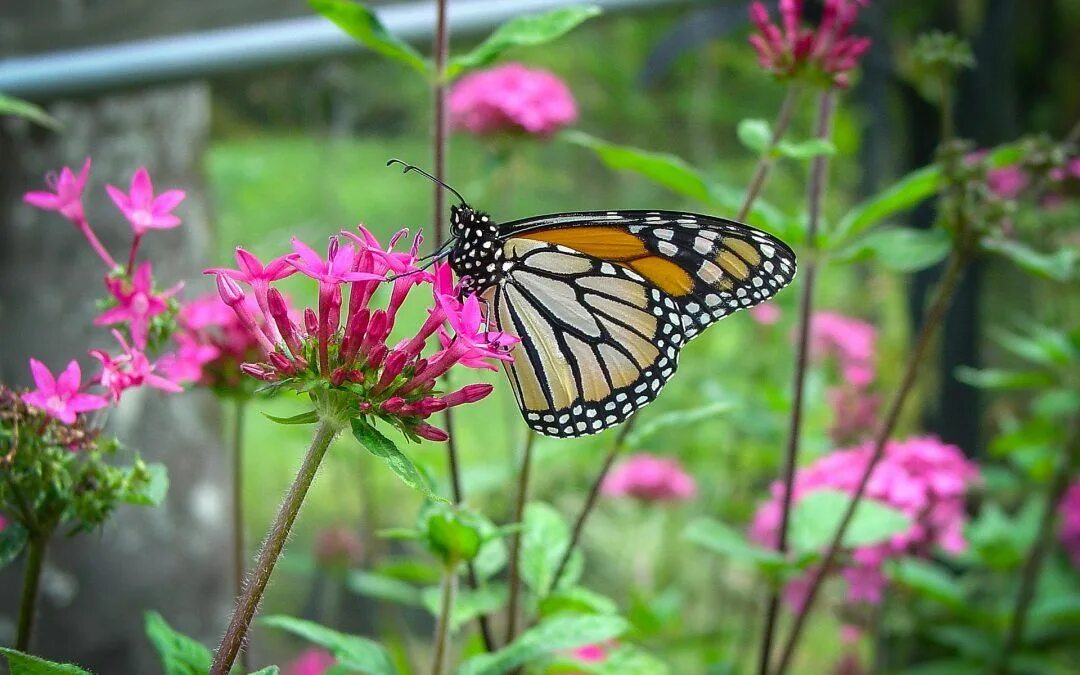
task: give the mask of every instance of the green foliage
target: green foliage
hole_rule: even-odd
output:
[[[849,210],[826,235],[826,241],[830,242],[829,249],[841,246],[874,225],[883,221],[901,212],[909,210],[934,195],[941,185],[941,171],[936,165],[916,170],[894,182],[878,193],[868,198]]]
[[[159,506],[164,503],[169,487],[169,479],[167,467],[161,463],[150,463],[141,468],[137,465],[131,472],[144,470],[145,481],[138,475],[132,476],[132,490],[124,496],[124,501],[137,505],[150,506]]]
[[[776,551],[753,544],[741,533],[716,520],[705,518],[698,518],[689,524],[683,534],[688,540],[740,563],[754,567],[766,575],[775,576],[789,566],[785,557]]]
[[[966,600],[960,587],[946,569],[932,562],[911,558],[905,558],[888,565],[891,579],[902,587],[910,590],[925,598],[954,609],[961,609],[965,606]]]
[[[50,661],[6,647],[0,647],[0,652],[6,657],[11,675],[91,675],[90,672],[71,664],[63,664]]]
[[[386,575],[357,570],[350,572],[347,578],[347,585],[350,590],[364,596],[408,606],[420,606],[422,602],[422,590],[405,581]]]
[[[539,598],[544,598],[553,590],[556,579],[555,574],[569,544],[570,530],[563,516],[550,505],[540,502],[527,503],[524,513],[524,527],[521,537],[521,554],[520,573],[523,580],[530,590]]]
[[[54,131],[60,131],[62,127],[58,120],[51,116],[42,108],[32,103],[0,93],[0,116],[8,115],[23,118]]]
[[[280,615],[274,615],[258,619],[258,624],[288,632],[329,651],[337,661],[339,666],[371,675],[394,675],[398,672],[386,650],[380,644],[363,637],[344,634],[311,621]]]
[[[786,139],[781,139],[776,142],[771,154],[775,157],[786,157],[792,159],[803,160],[822,155],[832,155],[836,153],[836,149],[832,142],[826,139],[818,138],[813,138],[802,141],[793,141]],[[773,131],[767,121],[759,119],[743,119],[737,127],[737,134],[741,142],[748,148],[759,154],[765,154],[773,142]]]
[[[476,589],[462,588],[457,591],[451,616],[450,627],[452,631],[456,631],[464,625],[480,616],[492,613],[498,610],[506,604],[508,597],[508,588],[502,583],[485,585]],[[422,595],[423,606],[435,617],[439,616],[442,590],[437,585],[423,590]]]
[[[423,536],[423,540],[428,549],[450,569],[454,568],[458,563],[470,561],[478,555],[483,541],[481,533],[470,513],[459,508],[436,502],[428,505],[422,512],[418,528]]]
[[[640,447],[643,441],[662,431],[675,427],[688,426],[730,411],[733,406],[731,402],[725,401],[718,401],[687,410],[677,410],[656,416],[639,426],[627,436],[626,443],[629,447]]]
[[[433,493],[428,480],[417,466],[402,452],[398,448],[395,443],[381,433],[362,418],[353,418],[351,422],[352,433],[355,439],[372,454],[383,459],[393,472],[408,486],[421,492],[429,499],[437,501],[448,502],[445,499]]]
[[[586,645],[600,643],[618,637],[630,627],[624,618],[613,616],[591,615],[560,615],[542,621],[534,627],[524,632],[513,643],[494,652],[479,655],[465,661],[458,671],[458,675],[500,675],[523,665],[536,662],[560,651],[569,650]]]
[[[794,550],[808,552],[822,549],[829,544],[851,502],[851,495],[833,490],[815,490],[802,497],[792,511],[790,535]],[[865,499],[859,502],[842,542],[844,547],[853,548],[877,544],[905,531],[910,527],[911,521],[906,515],[894,508],[870,499]]]
[[[311,7],[318,13],[331,21],[358,42],[384,57],[403,64],[426,77],[431,75],[431,64],[410,45],[391,34],[380,21],[374,11],[362,4],[351,0],[308,0]]]
[[[477,47],[465,54],[451,58],[447,65],[447,78],[451,79],[466,71],[489,65],[510,48],[526,46],[536,46],[546,44],[566,34],[588,19],[599,15],[601,11],[599,7],[589,5],[558,8],[543,14],[516,17],[500,26]]]
[[[153,611],[145,613],[145,632],[159,655],[166,675],[203,675],[208,671],[212,660],[212,654],[208,648],[194,640],[172,629],[161,615]]]
[[[540,601],[538,608],[541,617],[547,617],[562,613],[589,614],[618,614],[618,607],[613,600],[605,596],[580,586],[572,586],[554,591]]]
[[[1080,264],[1080,250],[1069,247],[1062,248],[1051,253],[1042,253],[1022,242],[1006,239],[988,238],[981,241],[981,245],[984,250],[1007,259],[1025,271],[1043,278],[1062,283],[1066,283],[1076,278]]]
[[[943,229],[934,228],[921,230],[910,228],[893,227],[875,229],[837,253],[837,259],[842,262],[849,262],[857,260],[871,260],[884,268],[903,273],[913,272],[928,268],[941,262],[947,257],[952,248],[952,242],[949,236]]]
[[[6,566],[15,560],[26,546],[28,542],[28,533],[25,527],[16,521],[8,524],[0,531],[0,567]]]
[[[262,413],[266,418],[275,423],[285,425],[304,425],[317,423],[320,419],[318,411],[314,410],[303,412],[296,415],[285,417],[275,416],[265,412]]]

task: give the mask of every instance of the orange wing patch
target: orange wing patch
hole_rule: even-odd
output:
[[[667,294],[677,297],[690,293],[694,287],[694,282],[688,273],[678,265],[668,260],[653,256],[649,256],[630,262],[629,266]]]
[[[649,255],[642,241],[637,237],[623,230],[610,227],[596,226],[547,229],[513,236],[569,247],[590,256],[616,262],[631,260]]]

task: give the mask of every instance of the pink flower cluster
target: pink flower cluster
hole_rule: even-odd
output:
[[[1027,170],[1018,165],[1009,165],[989,170],[987,177],[987,187],[997,196],[1004,200],[1014,200],[1021,196],[1032,184],[1032,179]],[[1052,169],[1049,173],[1050,189],[1043,197],[1042,207],[1055,207],[1060,205],[1064,198],[1064,183],[1071,179],[1080,179],[1080,157],[1075,157],[1066,162],[1064,166]],[[985,151],[973,154],[973,160],[985,156]]]
[[[686,501],[696,494],[696,484],[692,476],[683,469],[677,460],[642,453],[634,455],[617,465],[605,477],[601,487],[602,494],[614,497],[631,497],[645,502]]]
[[[524,133],[537,136],[548,136],[576,121],[578,113],[575,100],[565,83],[548,71],[528,68],[517,62],[466,75],[452,87],[448,100],[451,127],[479,135],[488,135],[504,133]]]
[[[1075,567],[1080,568],[1080,479],[1071,484],[1062,499],[1058,507],[1060,520],[1059,538]]]
[[[827,397],[833,412],[833,423],[829,435],[836,444],[860,440],[874,428],[881,398],[868,390],[876,376],[875,364],[877,331],[870,323],[833,312],[818,312],[812,316],[810,326],[810,356],[814,359],[835,358],[839,365],[843,382],[827,391]]]
[[[173,228],[182,222],[172,212],[186,196],[180,190],[169,190],[155,198],[150,177],[145,168],[137,169],[128,194],[108,184],[106,190],[132,227],[133,237],[126,268],[120,267],[101,243],[87,220],[83,203],[83,193],[90,176],[91,161],[88,157],[78,174],[68,167],[46,178],[51,191],[30,191],[23,196],[25,202],[39,208],[58,212],[78,229],[108,268],[103,281],[109,296],[106,308],[94,321],[95,325],[110,326],[120,349],[115,354],[97,348],[88,353],[102,364],[100,373],[83,383],[79,362],[72,360],[59,377],[54,377],[47,367],[35,358],[29,361],[36,388],[21,397],[25,403],[66,424],[73,424],[79,414],[102,408],[118,401],[124,391],[137,387],[148,386],[172,393],[183,391],[178,382],[183,379],[164,372],[164,362],[176,363],[183,351],[165,355],[155,364],[147,355],[152,335],[162,339],[168,337],[167,317],[173,309],[171,298],[181,286],[162,291],[155,289],[151,262],[145,261],[135,266],[141,237],[147,230]],[[92,394],[84,391],[91,386],[101,386],[104,394]]]
[[[294,237],[293,252],[265,265],[246,252],[238,252],[239,270],[211,269],[206,272],[216,275],[219,297],[232,309],[238,322],[258,346],[258,359],[241,365],[241,371],[261,381],[311,391],[313,387],[348,393],[355,401],[355,415],[374,415],[402,430],[407,436],[439,441],[447,439],[446,432],[425,422],[432,415],[453,406],[475,402],[490,394],[492,385],[472,384],[445,395],[436,391],[436,380],[455,366],[496,370],[491,360],[510,360],[509,352],[517,338],[488,330],[475,294],[464,298],[447,265],[435,265],[434,274],[418,266],[421,237],[416,236],[409,251],[394,251],[394,246],[408,231],[399,232],[386,249],[362,225],[357,232],[344,231],[330,240],[325,258]],[[399,310],[412,288],[426,286],[434,299],[427,318],[416,334],[391,346],[386,341],[394,329]],[[305,308],[300,324],[291,316],[283,295],[271,283],[297,271],[319,282],[317,309]],[[372,301],[380,287],[388,287],[389,296],[386,307],[372,307]],[[441,347],[434,353],[423,356],[428,341],[434,337]],[[238,282],[248,285],[256,300],[252,305]]]
[[[825,0],[821,22],[815,29],[802,26],[803,0],[779,0],[779,11],[782,27],[773,23],[763,2],[754,1],[750,6],[750,17],[759,32],[748,37],[757,54],[760,66],[780,78],[803,77],[826,81],[830,86],[847,87],[850,83],[850,74],[870,45],[869,38],[848,35],[857,17],[859,5],[866,5],[868,0]]]
[[[934,545],[953,553],[961,552],[967,546],[962,532],[966,522],[964,499],[968,486],[979,478],[978,467],[966,458],[960,449],[932,437],[914,437],[904,441],[889,441],[884,456],[871,475],[865,497],[895,508],[911,518],[910,528],[885,542],[856,549],[841,573],[849,587],[849,600],[879,603],[886,583],[881,567],[885,560],[906,555],[926,555]],[[793,494],[794,504],[816,490],[835,490],[854,493],[873,452],[872,444],[867,443],[854,448],[836,450],[796,472]],[[771,486],[772,498],[758,509],[750,528],[750,538],[763,545],[775,546],[781,520],[784,486],[778,481]],[[792,583],[788,590],[788,599],[796,606],[801,604],[806,578]]]

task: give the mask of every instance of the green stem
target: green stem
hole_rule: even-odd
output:
[[[743,203],[736,217],[737,221],[745,221],[749,214],[753,205],[764,186],[775,160],[773,152],[789,127],[801,94],[801,87],[793,81],[788,88],[773,128],[769,145],[759,158]]]
[[[509,597],[507,613],[507,623],[504,644],[510,644],[516,636],[519,618],[518,605],[521,583],[519,554],[520,556],[521,531],[513,533],[509,555]],[[532,450],[536,434],[530,430],[527,434],[523,450],[521,469],[519,473],[518,495],[512,522],[519,524],[523,521],[524,509],[527,502],[529,480],[531,471],[532,457]]]
[[[1008,630],[996,663],[995,673],[1006,675],[1009,671],[1009,661],[1012,654],[1021,646],[1030,609],[1045,558],[1051,548],[1054,538],[1054,524],[1057,507],[1068,487],[1073,470],[1080,455],[1080,423],[1076,423],[1062,458],[1049,486],[1038,532],[1020,573],[1020,582]]]
[[[808,191],[808,205],[809,217],[806,238],[807,259],[802,265],[802,291],[800,299],[791,411],[784,458],[783,478],[784,488],[777,549],[781,554],[788,551],[788,534],[794,478],[798,460],[804,404],[805,378],[809,363],[809,336],[818,261],[817,234],[828,169],[828,157],[821,154],[812,160]],[[765,675],[768,669],[780,606],[780,591],[775,587],[770,592],[766,608],[765,620],[760,648],[758,674]],[[820,97],[816,134],[818,138],[827,139],[830,135],[836,93],[827,89]]]
[[[17,633],[15,649],[28,653],[36,610],[41,573],[43,566],[49,534],[34,534],[29,539],[19,611]]]
[[[439,615],[437,619],[434,642],[434,654],[432,670],[432,675],[443,675],[446,671],[449,654],[449,637],[457,588],[457,574],[454,566],[450,566],[444,573],[441,596]]]
[[[215,654],[210,675],[225,675],[230,672],[237,655],[243,646],[247,632],[277,561],[281,554],[300,509],[324,456],[332,441],[340,431],[340,426],[325,419],[319,423],[310,447],[295,479],[281,506],[269,533],[261,548],[256,566],[246,583],[221,643]]]
[[[232,496],[233,574],[234,593],[238,598],[243,590],[244,572],[246,559],[244,542],[243,493],[243,435],[244,415],[246,407],[246,398],[236,398],[234,408],[233,432],[231,447],[232,475]],[[250,670],[247,651],[240,654],[241,663],[246,670]]]

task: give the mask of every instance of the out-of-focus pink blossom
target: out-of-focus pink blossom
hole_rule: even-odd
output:
[[[40,209],[56,211],[69,220],[75,222],[85,221],[85,217],[82,196],[88,179],[91,166],[91,159],[87,156],[78,176],[68,167],[62,167],[59,176],[52,174],[46,177],[47,184],[51,191],[32,191],[24,194],[23,201]]]
[[[121,348],[121,352],[114,356],[102,350],[91,350],[90,355],[102,362],[102,372],[99,378],[100,384],[108,390],[113,401],[118,401],[124,391],[141,386],[149,386],[170,393],[179,393],[184,390],[181,386],[167,377],[157,373],[157,365],[150,362],[144,353],[128,343],[120,333],[114,330],[113,334]]]
[[[750,17],[758,32],[748,38],[757,53],[760,66],[780,78],[801,76],[816,80],[824,80],[833,86],[846,87],[850,84],[850,74],[870,45],[869,38],[849,35],[858,14],[858,5],[867,5],[867,0],[824,0],[821,22],[816,28],[802,26],[802,0],[779,0],[779,11],[782,27],[773,23],[764,3],[756,1],[750,4]]]
[[[965,458],[960,449],[932,437],[914,437],[904,441],[891,441],[886,445],[884,457],[873,470],[864,498],[883,503],[902,512],[912,520],[909,528],[885,542],[853,550],[850,565],[841,570],[852,599],[872,603],[880,602],[885,579],[881,572],[883,562],[888,558],[911,554],[926,556],[935,545],[951,553],[960,553],[966,546],[963,530],[967,518],[964,506],[964,496],[969,486],[980,478],[977,466]],[[836,490],[850,494],[855,491],[873,452],[872,442],[852,448],[836,450],[798,471],[795,476],[793,499],[796,504],[808,494],[820,490]],[[784,486],[779,480],[771,488],[772,497],[758,509],[750,528],[750,537],[759,544],[775,546],[781,521]],[[797,607],[806,584],[805,577],[792,584],[784,596]]]
[[[1063,181],[1070,177],[1080,179],[1080,157],[1075,157],[1066,162],[1064,167],[1057,168],[1050,170],[1050,178],[1058,182]]]
[[[755,322],[761,325],[770,326],[778,323],[781,317],[781,310],[774,302],[766,302],[751,307],[748,312]]]
[[[177,346],[174,351],[161,357],[157,364],[158,368],[166,378],[177,383],[186,382],[199,382],[203,377],[203,370],[205,365],[212,362],[221,355],[221,350],[213,345],[200,342],[194,334],[181,332],[172,336]]]
[[[322,675],[338,663],[329,651],[319,648],[309,648],[303,652],[284,669],[285,675]]]
[[[1028,174],[1021,167],[1011,165],[990,170],[987,175],[987,184],[990,190],[1003,199],[1016,199],[1026,188],[1030,181]]]
[[[859,388],[865,387],[871,383],[875,376],[874,360],[877,330],[871,325],[863,321],[831,312],[817,312],[812,316],[810,328],[810,349],[812,358],[821,359],[832,355],[838,359],[844,379],[853,386]]]
[[[1060,541],[1067,552],[1074,565],[1080,569],[1080,480],[1076,480],[1068,489],[1059,504],[1060,527],[1059,532]]]
[[[186,195],[184,191],[174,189],[155,196],[152,182],[148,171],[141,167],[134,173],[128,194],[112,185],[106,185],[106,191],[131,225],[137,237],[152,229],[168,229],[178,226],[182,220],[171,212],[182,202]]]
[[[82,393],[81,369],[77,361],[72,360],[61,374],[55,378],[46,366],[38,360],[31,358],[29,364],[37,388],[20,396],[23,402],[66,424],[74,424],[77,414],[103,408],[108,405],[108,401],[100,396]]]
[[[599,663],[604,661],[608,656],[606,647],[598,644],[589,644],[573,650],[572,654],[574,658],[580,661],[588,663]]]
[[[134,345],[139,349],[145,349],[150,320],[154,317],[164,313],[168,307],[167,300],[179,289],[179,285],[160,294],[153,293],[152,266],[147,260],[138,266],[130,282],[121,277],[110,277],[106,279],[106,285],[110,293],[117,302],[116,306],[106,310],[93,321],[98,325],[114,325],[120,323],[128,323]]]
[[[362,561],[364,547],[361,539],[353,529],[344,525],[339,525],[319,531],[316,536],[315,547],[315,556],[318,562],[324,566],[338,568],[347,568],[358,564]]]
[[[549,136],[574,122],[578,114],[575,100],[566,84],[555,75],[545,70],[528,68],[519,63],[509,63],[465,76],[453,86],[448,101],[451,127],[475,134],[484,135],[516,132],[539,136]]]
[[[632,456],[614,467],[605,478],[601,487],[602,494],[614,497],[631,497],[644,501],[685,501],[696,495],[696,482],[681,466],[678,461],[672,458],[664,458],[642,453]]]
[[[830,439],[838,445],[862,441],[872,433],[876,426],[881,400],[879,395],[846,384],[829,388],[826,392],[826,397],[833,414],[832,423],[829,429]]]

